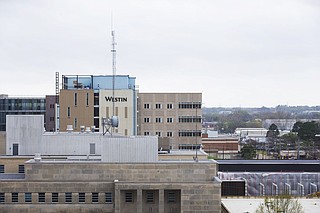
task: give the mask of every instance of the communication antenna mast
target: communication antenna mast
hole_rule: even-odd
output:
[[[113,20],[111,16],[111,28],[112,44],[112,50],[111,48],[112,56],[112,69],[113,73],[112,80],[112,86],[113,102],[113,115],[115,115],[115,104],[114,100],[115,96],[115,84],[116,68],[116,46],[117,44],[115,40],[115,32],[113,28]]]

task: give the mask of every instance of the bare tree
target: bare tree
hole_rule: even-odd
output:
[[[288,195],[279,195],[281,196],[267,197],[265,198],[264,203],[260,204],[256,210],[255,212],[258,213],[304,213],[303,207],[297,199],[295,199]]]

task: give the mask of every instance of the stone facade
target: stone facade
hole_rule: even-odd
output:
[[[0,212],[114,212],[118,213],[135,212],[157,212],[161,213],[174,212],[190,213],[195,212],[221,212],[220,182],[217,178],[216,164],[212,161],[186,162],[129,163],[74,162],[44,161],[36,162],[30,159],[25,165],[25,177],[18,179],[0,179]]]

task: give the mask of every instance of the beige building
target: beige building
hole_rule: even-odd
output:
[[[202,112],[201,108],[202,98],[202,93],[138,93],[138,134],[143,135],[157,135],[160,137],[165,137],[169,138],[171,147],[173,149],[195,149],[196,147],[200,148],[201,142],[201,124]]]
[[[60,111],[60,131],[66,131],[68,125],[72,125],[74,130],[79,131],[81,126],[90,127],[94,125],[94,116],[93,118],[94,110],[94,91],[89,89],[81,89],[77,90],[61,90],[59,95]]]
[[[221,213],[220,181],[216,177],[217,173],[215,161],[202,161],[196,162],[192,161],[143,163],[108,163],[88,161],[65,161],[57,159],[37,160],[32,159],[24,163],[23,171],[18,171],[14,174],[0,174],[0,212],[51,212],[90,212],[143,213],[147,212],[164,213],[175,212],[188,213],[202,212]],[[21,159],[12,159],[13,164],[21,165]],[[0,158],[1,163],[9,163],[6,159]]]
[[[119,125],[114,131],[119,134],[128,136],[129,135],[136,135],[136,119],[137,115],[135,103],[136,103],[136,90],[126,90],[116,90],[115,91],[109,90],[99,90],[99,117],[100,125],[102,117],[109,118],[114,115],[114,116],[118,116],[119,120]],[[104,128],[99,128],[99,131],[102,132]]]

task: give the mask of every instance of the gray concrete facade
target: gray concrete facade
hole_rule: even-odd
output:
[[[214,161],[186,162],[133,163],[60,162],[35,161],[31,160],[25,164],[25,178],[17,180],[13,179],[0,180],[0,212],[114,212],[119,213],[140,212],[157,212],[161,213],[178,212],[188,213],[197,212],[211,212],[216,213],[221,212],[220,180],[216,178],[216,165]]]

